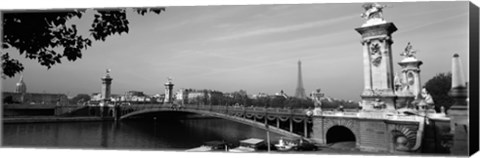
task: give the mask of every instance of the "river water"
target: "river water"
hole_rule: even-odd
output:
[[[254,138],[267,139],[265,130],[226,120],[214,118],[189,119],[185,118],[183,119],[155,120],[150,119],[146,120],[124,120],[117,122],[110,121],[104,122],[75,122],[53,123],[6,124],[4,124],[3,139],[3,145],[9,147],[63,148],[113,149],[163,150],[184,150],[200,146],[206,141],[219,140],[223,140],[229,143],[238,144],[239,140],[250,138]],[[270,138],[274,143],[282,136],[277,134],[270,132]]]

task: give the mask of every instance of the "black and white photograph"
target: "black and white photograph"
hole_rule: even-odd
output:
[[[314,3],[221,4],[146,5],[106,7],[25,8],[0,9],[1,61],[2,67],[0,136],[1,148],[22,149],[52,149],[195,153],[218,153],[229,155],[252,153],[263,155],[308,155],[312,157],[333,155],[412,156],[468,156],[478,151],[478,45],[478,6],[468,1],[365,2],[336,3],[319,1]]]

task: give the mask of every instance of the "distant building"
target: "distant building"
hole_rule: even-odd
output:
[[[23,79],[23,75],[22,75],[19,81],[16,85],[16,89],[15,92],[3,92],[3,103],[8,104],[35,104],[64,105],[68,105],[68,99],[67,95],[63,94],[40,93],[27,93],[26,85]]]
[[[186,92],[186,97],[187,103],[191,103],[204,102],[210,98],[209,91],[207,90],[196,90],[188,89],[188,90],[184,92]]]
[[[145,96],[145,94],[141,91],[135,91],[131,90],[131,91],[126,92],[126,97],[141,96]]]
[[[154,97],[152,97],[148,95],[144,94],[144,92],[140,91],[135,91],[131,90],[131,91],[126,92],[124,96],[120,98],[123,98],[119,100],[123,101],[138,102],[158,102],[158,97],[152,96]]]
[[[211,98],[217,98],[224,97],[224,96],[228,97],[228,93],[223,93],[219,91],[212,90],[208,90],[204,89],[205,90],[187,89],[181,89],[176,93],[175,98],[175,100],[182,103],[187,104],[203,103],[207,103],[218,104],[218,99],[216,100]]]
[[[280,97],[288,98],[288,95],[285,93],[284,92],[282,89],[279,93],[275,93],[275,96]]]
[[[165,94],[155,94],[152,98],[151,97],[152,101],[156,102],[163,103],[163,102],[165,98]]]
[[[253,96],[250,98],[255,99],[256,99],[264,97],[269,97],[269,95],[268,94],[259,92],[258,94],[251,95]]]
[[[13,103],[14,104],[47,104],[64,105],[68,105],[68,99],[66,95],[64,94],[59,94],[39,93],[27,93],[21,94],[23,93],[9,92],[3,92],[3,100],[5,104]]]
[[[121,101],[125,100],[125,97],[118,94],[112,94],[110,95],[111,101],[116,101],[114,102]]]
[[[259,92],[258,94],[254,94],[250,96],[251,99],[266,98],[266,97],[271,98],[281,97],[286,99],[290,97],[285,93],[284,92],[282,89],[281,91],[274,94],[273,95],[265,93]]]
[[[184,91],[186,91],[184,89],[180,89],[175,93],[174,98],[176,100],[183,100],[186,94]]]
[[[91,96],[91,101],[98,101],[102,100],[102,96],[101,93],[92,93]]]
[[[23,80],[23,74],[20,78],[20,81],[16,84],[16,88],[15,92],[18,93],[24,93],[28,92],[26,90],[26,85]]]

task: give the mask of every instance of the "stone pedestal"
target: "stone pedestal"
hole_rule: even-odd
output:
[[[468,148],[469,150],[468,141],[468,112],[453,110],[449,111],[449,113],[451,120],[451,134],[453,134],[453,145],[451,149],[450,150],[452,155],[461,155],[465,156],[468,155]]]
[[[450,151],[452,155],[458,155],[467,156],[469,153],[469,147],[468,145],[469,141],[468,137],[469,123],[468,102],[467,104],[468,93],[466,83],[463,77],[463,71],[462,73],[461,63],[458,54],[455,54],[452,59],[452,87],[449,94],[453,99],[454,97],[455,102],[452,107],[448,110],[448,115],[451,120],[450,127],[451,125],[451,134],[453,134],[453,145]]]
[[[403,92],[407,91],[414,95],[415,99],[420,98],[421,91],[422,87],[421,88],[420,73],[420,66],[423,62],[413,57],[409,57],[402,60],[402,61],[398,63],[401,67],[402,68],[400,77],[406,82],[404,86],[402,87],[401,91]]]
[[[451,131],[450,133],[453,134],[453,145],[450,150],[452,155],[460,155],[464,156],[468,155],[469,150],[468,141],[469,141],[468,136],[469,125],[468,116],[469,116],[467,102],[466,104],[467,92],[466,88],[455,88],[450,91],[450,96],[454,97],[455,103],[448,111],[448,115],[451,119],[450,123]]]
[[[393,42],[390,35],[397,30],[396,26],[392,23],[383,23],[377,25],[362,27],[354,29],[362,36],[363,53],[364,61],[364,90],[361,96],[362,98],[362,103],[364,106],[363,110],[372,110],[376,102],[383,102],[385,105],[385,110],[390,111],[395,109],[395,104],[396,96],[394,92],[393,77],[393,70],[391,45]]]

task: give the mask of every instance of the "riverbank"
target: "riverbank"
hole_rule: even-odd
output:
[[[8,118],[3,117],[2,119],[3,123],[37,123],[56,122],[74,122],[93,121],[110,121],[114,119],[110,117],[103,118],[99,117],[86,117],[88,116],[82,117],[67,117],[47,116],[27,116],[25,117],[6,117]]]

